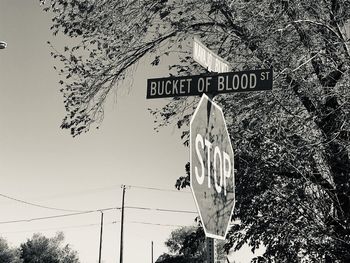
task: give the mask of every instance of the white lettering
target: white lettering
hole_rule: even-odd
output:
[[[189,94],[191,90],[191,83],[192,79],[187,79],[188,84],[187,82],[188,86],[187,90]]]
[[[254,73],[250,73],[250,88],[253,89],[256,87],[256,75]]]
[[[204,138],[198,133],[195,140],[195,149],[200,166],[200,167],[194,166],[194,173],[197,180],[198,184],[202,185],[206,179],[208,188],[214,187],[214,190],[218,193],[223,193],[226,197],[227,193],[227,185],[233,185],[229,181],[232,174],[232,181],[233,179],[233,161],[230,156],[230,155],[225,152],[220,150],[219,146],[215,146],[208,140]]]
[[[151,82],[151,96],[157,95],[156,94],[156,86],[157,86],[156,82]]]
[[[260,79],[263,80],[268,80],[269,78],[269,73],[271,72],[261,72],[261,76]]]
[[[234,75],[233,77],[232,86],[233,90],[237,90],[239,87],[240,82],[239,77],[238,75]]]
[[[168,85],[171,84],[171,81],[169,80],[167,80],[165,86],[165,93],[168,95],[170,95],[172,90],[167,88],[170,86]]]
[[[206,92],[208,92],[210,84],[210,82],[212,78],[213,77],[206,77]]]
[[[198,81],[198,92],[204,92],[204,87],[205,89],[204,82],[204,78],[199,78]]]
[[[196,150],[197,156],[201,166],[201,174],[199,175],[198,169],[196,165],[195,168],[195,173],[197,181],[200,185],[203,184],[204,180],[204,166],[203,159],[200,152],[199,145],[200,143],[202,151],[204,147],[203,140],[202,136],[199,134],[198,133],[195,140]]]
[[[179,94],[177,85],[178,81],[179,80],[173,80],[173,94]]]
[[[224,76],[218,76],[218,91],[223,91],[225,89]]]
[[[241,87],[242,89],[246,89],[248,85],[248,76],[245,74],[243,74],[241,78]]]
[[[181,94],[185,94],[187,92],[183,90],[184,86],[184,83],[185,79],[181,79],[180,82],[180,92]]]
[[[231,163],[230,156],[225,152],[223,152],[223,167],[224,177],[223,175],[224,183],[224,193],[225,197],[227,195],[227,191],[226,187],[227,183],[226,182],[226,178],[229,178],[231,176],[231,172],[233,165],[231,167]]]
[[[214,174],[215,188],[218,193],[220,193],[222,189],[223,177],[222,160],[222,159],[219,147],[217,145],[214,150]],[[220,162],[219,168],[220,174],[220,182],[218,185],[217,175],[217,171],[218,169],[216,160],[218,155]]]
[[[158,81],[158,95],[163,95],[164,93],[164,81]]]
[[[205,138],[205,145],[207,148],[207,161],[208,165],[207,165],[208,181],[208,188],[212,187],[211,186],[210,175],[211,177],[210,169],[211,171],[210,163],[211,165],[210,158],[210,153],[212,144],[207,140]]]

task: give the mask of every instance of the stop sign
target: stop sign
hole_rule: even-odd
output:
[[[190,159],[191,169],[190,184],[204,230],[207,237],[221,239],[225,239],[229,226],[235,203],[234,178],[234,155],[226,125],[222,111],[220,107],[203,94],[190,123]]]

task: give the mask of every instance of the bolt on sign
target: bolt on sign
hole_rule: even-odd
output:
[[[235,203],[234,176],[234,154],[222,110],[218,105],[209,99],[204,93],[190,123],[190,155],[191,173],[190,184],[192,191],[203,226],[206,236],[212,238],[221,239],[225,239],[231,219]]]

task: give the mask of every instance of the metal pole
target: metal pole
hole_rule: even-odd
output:
[[[101,212],[101,224],[100,235],[100,239],[99,254],[99,261],[97,262],[101,263],[102,248],[102,244],[103,228],[103,217],[104,215],[102,210]]]
[[[123,263],[123,236],[124,220],[124,206],[125,190],[125,185],[122,185],[122,199],[121,216],[121,223],[120,240],[120,263]]]
[[[155,262],[152,260],[154,260],[153,253],[153,241],[151,241],[151,263]]]
[[[208,238],[207,236],[206,241],[207,258],[207,263],[215,263],[215,257],[216,259],[215,250],[215,239],[212,238]]]

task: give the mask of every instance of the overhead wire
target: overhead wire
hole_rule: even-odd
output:
[[[119,210],[122,208],[118,207],[113,207],[109,208],[104,208],[86,211],[64,214],[49,216],[31,218],[27,219],[21,219],[5,221],[0,221],[0,225],[3,224],[21,223],[26,222],[31,222],[36,221],[53,219],[58,218],[74,216],[86,214],[89,214],[103,211],[114,210]],[[178,213],[199,214],[195,211],[183,210],[168,209],[158,208],[145,207],[133,206],[126,206],[123,208],[128,209],[145,210],[152,211],[167,212]]]
[[[19,231],[1,232],[0,233],[1,234],[9,234],[22,233],[26,233],[42,231],[42,232],[47,231],[57,230],[70,229],[75,229],[89,227],[96,226],[100,226],[100,224],[94,223],[92,224],[76,225],[61,227],[50,228],[40,229],[36,229]],[[108,223],[104,223],[105,225],[114,224],[117,222],[115,221]]]
[[[41,208],[58,211],[71,212],[84,212],[86,211],[76,210],[66,209],[42,205],[30,202],[20,199],[16,198],[0,193],[0,196],[7,199],[21,203],[32,206],[36,207]]]
[[[166,209],[160,208],[143,207],[133,206],[125,206],[124,208],[128,209],[145,210],[157,211],[164,212],[169,212],[180,213],[184,213],[197,214],[199,213],[195,211],[183,210]]]
[[[50,216],[39,217],[26,219],[22,219],[5,221],[0,221],[0,224],[8,224],[17,223],[30,222],[43,220],[59,218],[74,216],[86,214],[96,213],[96,212],[112,210],[117,210],[121,208],[119,207],[115,207],[111,208],[105,208],[87,211],[78,212],[66,214],[62,214]]]
[[[188,191],[183,191],[171,189],[160,188],[152,187],[143,186],[131,185],[125,185],[131,188],[144,189],[148,190],[163,191],[168,192],[185,193],[192,193]]]
[[[148,222],[136,221],[126,221],[125,223],[139,224],[148,225],[160,226],[171,227],[183,227],[184,225],[171,224],[167,224],[153,223]]]
[[[59,208],[55,207],[47,206],[27,201],[10,196],[0,193],[0,196],[10,200],[32,206],[51,210],[69,212],[73,212],[66,214],[61,214],[49,216],[37,217],[25,219],[20,219],[4,221],[0,221],[0,225],[3,224],[7,224],[28,222],[44,220],[67,217],[82,215],[111,210],[117,210],[122,208],[116,207],[105,208],[90,210],[75,210]],[[156,208],[136,206],[125,206],[126,209],[144,210],[153,211],[163,212],[180,213],[195,214],[199,214],[195,211],[183,210],[168,209],[162,208]],[[160,191],[175,192],[179,193],[179,190],[165,189],[160,188],[143,186],[131,185],[126,185],[127,187],[134,188]],[[183,193],[191,193],[189,192],[180,192]],[[113,187],[108,187],[109,190]],[[104,188],[99,188],[102,189]],[[150,224],[152,223],[147,223]]]
[[[51,210],[66,212],[72,212],[76,213],[85,212],[89,212],[85,210],[76,210],[70,209],[60,208],[49,206],[47,206],[27,201],[17,198],[7,195],[0,193],[0,196],[7,199],[18,202],[24,204],[40,208]],[[163,191],[171,192],[184,193],[191,193],[189,192],[181,192],[177,190],[169,189],[165,189],[153,187],[140,186],[132,185],[125,185],[128,187],[133,188],[150,190]],[[99,190],[113,189],[114,187],[115,186],[111,186],[113,187],[99,188],[98,189]],[[97,189],[93,189],[94,190],[98,190]]]
[[[37,207],[42,208],[59,211],[72,212],[83,212],[85,211],[60,208],[50,206],[46,206],[32,202],[27,201],[4,194],[0,194],[0,196],[10,200]],[[116,185],[112,186],[104,187],[89,189],[73,193],[55,194],[57,195],[47,196],[50,198],[55,198],[63,196],[66,197],[70,195],[76,195],[94,193],[102,191],[109,190],[117,189],[121,186],[119,185]],[[153,187],[134,185],[125,185],[130,188],[141,189],[159,191],[169,192],[184,193],[189,194],[192,192],[188,191],[183,191],[171,189]]]
[[[41,232],[57,230],[75,229],[91,227],[98,226],[100,226],[100,223],[91,223],[93,224],[89,224],[75,225],[67,226],[51,228],[38,229],[26,230],[17,231],[1,232],[0,230],[0,235],[7,234],[28,233],[37,232],[41,231]],[[155,223],[140,221],[125,221],[125,224],[135,224],[150,225],[154,226],[171,227],[182,227],[185,225],[173,224],[167,224]],[[103,224],[105,225],[113,225],[121,222],[117,219],[116,221],[113,221],[109,222]]]

